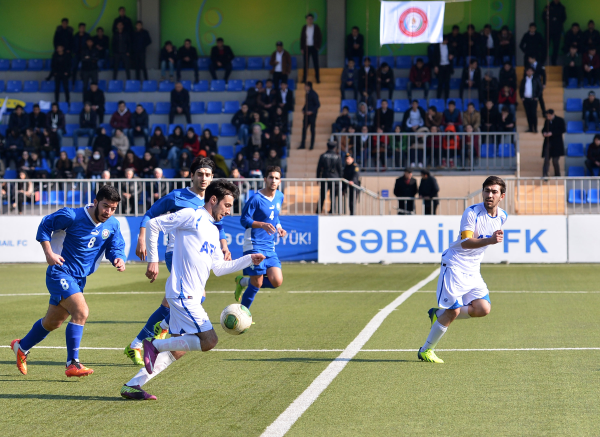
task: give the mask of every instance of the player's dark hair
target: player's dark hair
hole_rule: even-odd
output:
[[[278,172],[281,178],[282,171],[281,173],[281,168],[278,166],[270,166],[266,168],[265,176],[265,180],[269,175],[270,173],[274,172]]]
[[[96,194],[96,200],[99,202],[106,200],[110,202],[121,202],[121,197],[118,191],[114,186],[110,185],[103,185]]]
[[[192,163],[191,167],[190,168],[190,176],[194,175],[198,169],[203,168],[210,168],[212,173],[214,174],[215,172],[216,167],[215,163],[211,159],[203,157],[197,157]]]
[[[506,192],[506,186],[505,181],[501,178],[497,176],[489,176],[484,182],[482,188],[484,189],[489,186],[496,185],[500,186],[502,195]]]
[[[237,186],[231,182],[225,179],[221,179],[217,180],[214,180],[206,189],[204,198],[207,203],[214,195],[217,199],[218,204],[225,196],[229,195],[236,199],[239,197],[239,190]]]

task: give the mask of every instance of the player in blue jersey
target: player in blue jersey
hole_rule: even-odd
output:
[[[178,211],[184,208],[198,209],[204,205],[204,192],[213,179],[215,164],[211,159],[199,157],[195,159],[190,168],[192,186],[175,190],[158,200],[145,214],[141,223],[136,252],[141,260],[145,260],[147,253],[145,240],[147,223],[153,218]],[[133,341],[124,349],[124,354],[130,358],[135,365],[143,365],[142,352],[142,343],[145,338],[154,337],[164,339],[168,331],[170,311],[167,299],[163,298],[161,305],[149,318],[146,324]],[[215,224],[219,230],[221,247],[225,259],[230,261],[231,257],[222,223],[222,221]],[[174,235],[168,235],[168,241],[165,255],[165,259],[168,270],[170,273],[174,246]]]
[[[259,264],[244,269],[243,274],[250,277],[241,276],[235,277],[236,287],[234,295],[236,300],[249,309],[259,288],[276,288],[282,285],[283,279],[281,264],[275,251],[275,233],[282,238],[288,234],[280,224],[279,215],[284,199],[283,193],[278,190],[281,182],[281,167],[267,167],[265,180],[265,187],[257,192],[244,206],[241,217],[241,223],[245,228],[243,251],[243,255],[261,253],[267,258]]]
[[[45,317],[37,321],[26,336],[12,341],[11,347],[16,356],[18,369],[22,374],[27,375],[27,356],[31,348],[42,341],[52,331],[60,327],[70,314],[71,318],[65,331],[67,350],[66,377],[85,376],[93,373],[92,369],[87,368],[79,362],[79,349],[84,327],[89,311],[83,293],[87,277],[96,271],[104,256],[121,272],[125,270],[125,243],[121,234],[119,222],[113,215],[117,208],[121,199],[117,190],[113,186],[106,185],[99,189],[93,204],[80,208],[63,208],[54,213],[43,218],[39,226],[36,239],[40,242],[49,265],[46,274],[46,284],[50,294],[49,306]]]

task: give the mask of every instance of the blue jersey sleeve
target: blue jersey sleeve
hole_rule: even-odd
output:
[[[279,217],[281,209],[279,209],[276,219],[275,226],[277,227],[281,226],[281,223]],[[283,206],[284,198],[284,197],[283,193],[279,192],[279,203],[281,207]]]
[[[113,234],[107,242],[106,254],[106,258],[110,260],[113,264],[115,259],[120,258],[125,262],[127,259],[125,252],[125,242],[121,233],[120,228],[120,224],[117,222],[115,229]]]
[[[76,216],[75,211],[70,208],[62,208],[54,213],[44,217],[39,225],[36,240],[40,242],[47,241],[51,241],[53,231],[66,230],[73,222]]]
[[[255,195],[246,203],[243,209],[240,220],[241,225],[246,229],[251,228],[254,221],[253,217],[256,210],[257,204],[256,199],[257,195]]]
[[[154,203],[151,208],[147,211],[142,220],[140,227],[146,227],[148,221],[153,218],[163,215],[171,211],[177,207],[175,194],[176,193],[172,192],[167,195],[161,198]]]
[[[219,231],[219,240],[225,240],[227,239],[224,228],[223,222],[222,220],[214,223],[215,225]]]

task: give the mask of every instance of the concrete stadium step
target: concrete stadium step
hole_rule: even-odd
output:
[[[516,212],[520,215],[533,214],[548,214],[546,215],[556,214],[560,215],[565,213],[565,192],[563,184],[555,184],[551,182],[543,182],[534,186],[530,185],[526,186],[522,184],[515,191],[514,195],[516,200],[515,205]]]

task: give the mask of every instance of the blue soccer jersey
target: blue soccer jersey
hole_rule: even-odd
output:
[[[245,204],[240,221],[245,230],[243,248],[244,253],[251,251],[261,253],[274,251],[276,233],[270,235],[267,231],[258,228],[256,229],[252,228],[252,224],[256,221],[268,223],[272,224],[276,228],[280,226],[279,214],[285,197],[281,191],[277,191],[271,201],[259,191]]]

